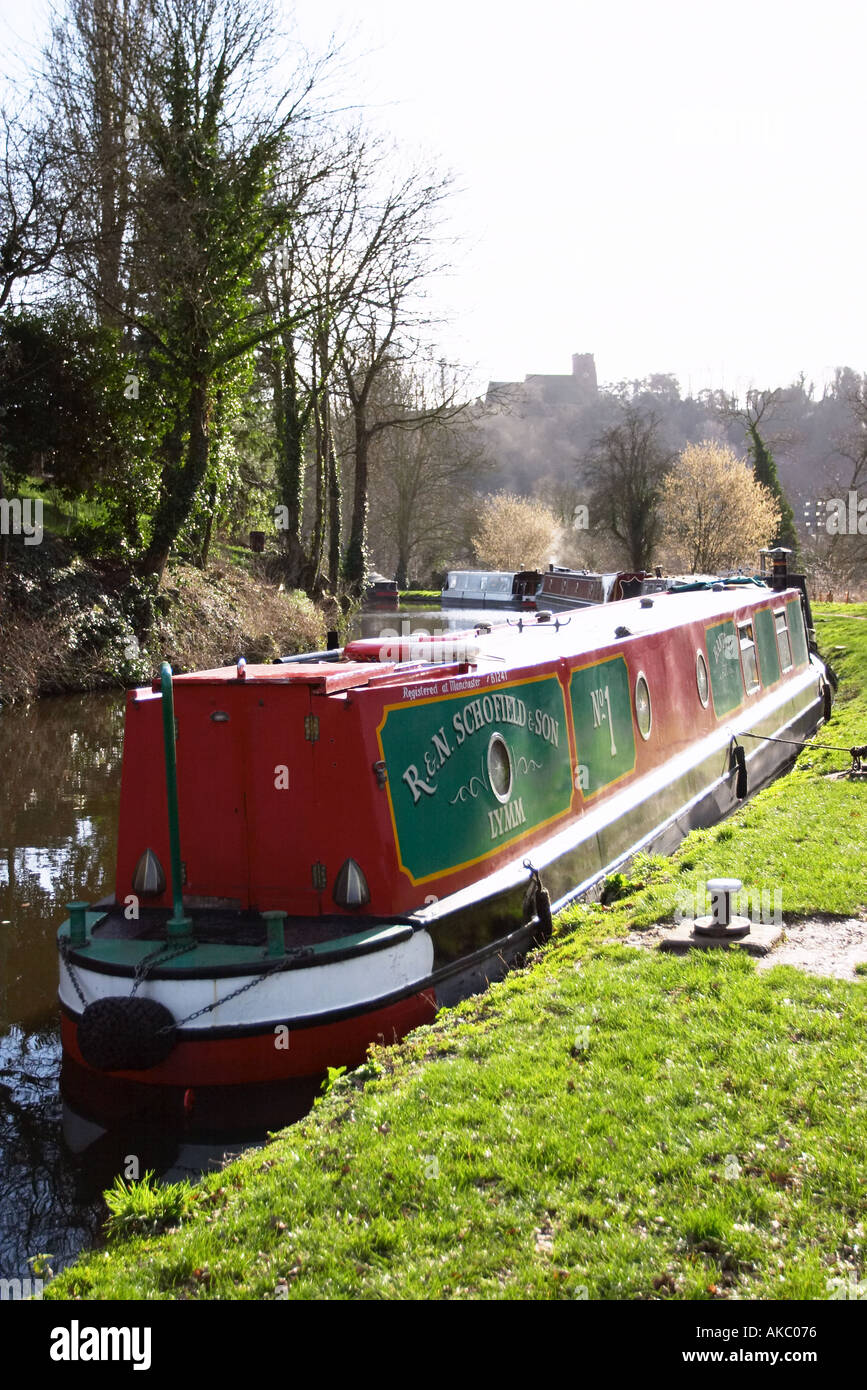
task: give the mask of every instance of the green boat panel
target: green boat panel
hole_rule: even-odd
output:
[[[706,642],[714,710],[718,718],[740,707],[745,695],[741,671],[739,647],[734,624],[730,619],[706,628]]]
[[[781,671],[776,636],[774,613],[770,608],[756,610],[754,617],[756,638],[758,649],[761,680],[765,688],[773,685],[780,679]]]
[[[82,951],[83,961],[88,959],[133,970],[144,959],[162,946],[168,958],[165,964],[173,970],[188,971],[193,975],[205,975],[213,968],[237,967],[241,969],[259,965],[264,969],[278,963],[279,957],[269,957],[264,946],[258,950],[248,945],[214,944],[197,944],[182,954],[174,955],[179,943],[147,939],[125,940],[121,938],[99,939],[90,937],[86,948],[73,948]],[[314,957],[325,957],[365,946],[387,946],[391,940],[403,939],[408,931],[405,923],[377,927],[342,937],[313,944],[308,948]],[[107,914],[88,912],[87,916],[88,928],[96,926]],[[67,919],[59,928],[58,939],[69,939],[69,923]],[[160,962],[156,959],[149,973],[159,973]]]
[[[388,794],[401,867],[415,884],[483,860],[569,812],[572,798],[572,778],[564,690],[556,674],[514,681],[467,696],[456,694],[387,706],[378,732],[381,753],[388,769]]]
[[[795,666],[805,665],[809,658],[808,648],[801,603],[799,599],[794,599],[787,602],[786,606],[788,618],[788,624],[791,637],[792,651]]]
[[[636,758],[629,676],[625,658],[618,656],[573,671],[570,683],[570,695],[576,738],[576,748],[579,767],[579,784],[586,800],[634,771]]]

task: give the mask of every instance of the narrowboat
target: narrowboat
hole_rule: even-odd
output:
[[[623,599],[664,592],[707,587],[716,582],[743,585],[764,584],[766,572],[771,572],[764,559],[773,552],[767,551],[763,553],[763,573],[757,576],[690,574],[664,575],[658,567],[653,574],[647,571],[625,571],[597,573],[586,570],[578,571],[552,565],[543,576],[536,595],[536,608],[554,611],[578,608],[600,603],[618,602]]]
[[[673,584],[658,571],[653,575],[646,571],[626,571],[599,573],[584,570],[580,571],[552,565],[543,576],[537,594],[537,607],[555,610],[567,610],[599,603],[616,602],[626,598],[664,591]]]
[[[456,570],[447,572],[445,585],[441,594],[442,607],[462,606],[474,608],[498,607],[503,608],[535,608],[536,595],[542,576],[535,570],[513,572],[495,571],[468,571]]]
[[[787,767],[830,712],[830,674],[812,647],[809,609],[798,586],[780,578],[769,584],[714,584],[593,606],[560,616],[542,612],[480,624],[463,632],[392,642],[386,661],[378,639],[358,639],[339,652],[174,676],[166,664],[154,686],[128,692],[115,884],[103,902],[72,904],[59,934],[63,1055],[95,1079],[192,1088],[309,1078],[362,1060],[370,1043],[393,1041],[495,978],[550,932],[552,914],[588,891],[642,848],[670,852],[689,829],[714,823]]]
[[[397,583],[374,571],[368,577],[362,597],[362,606],[365,611],[397,610],[399,605],[399,592]]]

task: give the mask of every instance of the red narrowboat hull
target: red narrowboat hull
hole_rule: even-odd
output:
[[[251,1035],[202,1037],[190,1042],[181,1038],[166,1060],[147,1070],[113,1070],[111,1078],[160,1086],[220,1086],[263,1083],[315,1077],[326,1072],[329,1066],[354,1066],[362,1062],[370,1046],[393,1044],[415,1028],[432,1021],[438,1008],[432,989],[408,997],[385,1007],[321,1025],[288,1028],[282,1035],[275,1031],[281,1024]],[[61,1019],[61,1039],[64,1053],[82,1067],[95,1072],[84,1059],[78,1044],[78,1022],[64,1010]],[[286,1047],[276,1045],[285,1039]]]

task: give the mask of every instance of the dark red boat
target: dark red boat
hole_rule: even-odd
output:
[[[362,608],[367,611],[397,611],[399,604],[399,591],[397,582],[374,572],[368,578],[362,598]]]

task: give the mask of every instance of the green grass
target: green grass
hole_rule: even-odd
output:
[[[74,500],[63,498],[46,480],[29,476],[24,481],[17,494],[22,498],[42,499],[43,505],[42,525],[45,531],[60,535],[67,535],[74,525],[99,526],[105,519],[104,509],[82,498]]]
[[[670,918],[682,890],[722,871],[742,877],[746,886],[782,887],[784,914],[863,912],[867,903],[864,784],[826,781],[823,773],[848,764],[845,754],[806,752],[793,776],[756,798],[726,824],[690,837],[672,860],[645,856],[610,885],[609,903],[578,907],[558,919],[554,939],[528,968],[439,1018],[394,1049],[374,1051],[361,1070],[333,1078],[329,1093],[306,1120],[205,1181],[158,1198],[138,1187],[113,1189],[109,1250],[85,1257],[46,1287],[46,1298],[379,1298],[826,1299],[837,1281],[864,1276],[863,1182],[867,1163],[867,984],[811,977],[783,965],[761,974],[741,951],[671,957],[622,944],[630,929]],[[837,711],[819,741],[844,744],[867,742],[867,627],[847,613],[820,626],[844,682]]]

